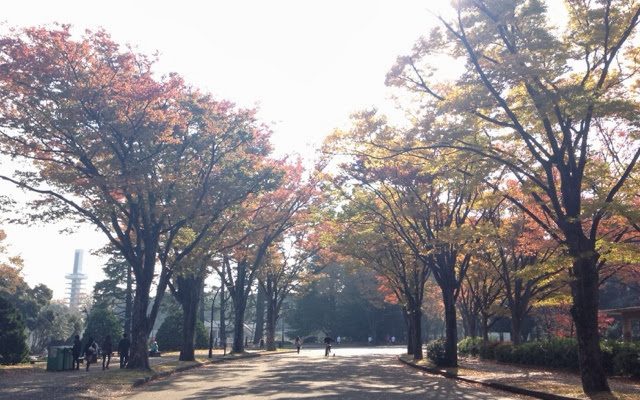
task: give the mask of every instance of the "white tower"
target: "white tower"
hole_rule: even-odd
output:
[[[74,309],[78,308],[81,302],[82,298],[83,282],[87,277],[82,271],[83,250],[77,249],[75,253],[73,270],[73,274],[68,274],[64,277],[68,280],[67,285],[68,302],[70,307]]]

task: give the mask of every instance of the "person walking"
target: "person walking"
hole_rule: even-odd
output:
[[[341,341],[341,337],[339,336],[337,336],[336,340],[336,344],[339,345],[340,345]]]
[[[75,335],[73,345],[72,351],[73,363],[73,368],[71,369],[79,370],[80,361],[80,357],[82,353],[82,343],[81,343],[79,335]]]
[[[91,336],[85,344],[84,353],[86,365],[86,370],[88,373],[90,365],[96,355],[98,346],[97,345],[92,337]]]
[[[103,342],[102,349],[102,370],[109,369],[109,367],[111,356],[112,350],[113,352],[112,345],[112,340],[110,335],[107,335],[104,340]],[[105,362],[106,360],[106,364],[105,366]]]
[[[327,336],[328,337],[325,337],[323,341],[325,345],[325,357],[329,356],[329,355],[331,351],[331,344],[334,340],[331,337]]]
[[[118,346],[118,350],[120,361],[120,369],[125,368],[128,361],[129,355],[130,346],[130,342],[127,336],[127,333],[124,333],[123,336],[119,342]]]
[[[299,336],[296,336],[295,341],[294,343],[298,354],[300,353],[301,345],[301,340]]]

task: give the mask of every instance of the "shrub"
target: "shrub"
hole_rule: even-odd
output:
[[[469,355],[475,357],[479,355],[483,344],[483,339],[478,337],[467,337],[463,339],[458,343],[458,350],[459,354],[464,355]]]
[[[480,341],[478,352],[482,359],[495,359],[501,362],[569,369],[579,371],[578,350],[577,341],[572,338],[554,338],[542,341],[527,342],[517,346],[507,343],[490,342],[484,346]],[[602,364],[607,374],[640,377],[640,342],[631,343],[612,341],[603,341],[600,345],[602,353]],[[469,337],[459,342],[459,350],[461,354],[471,353],[476,344]]]
[[[480,348],[479,354],[480,358],[485,359],[494,359],[496,358],[495,353],[495,348],[501,343],[497,342],[488,342],[487,344],[483,343],[481,347]]]
[[[509,343],[500,343],[495,346],[494,350],[495,360],[502,362],[511,363],[509,362],[514,362],[513,350],[514,346]]]
[[[602,359],[602,364],[606,374],[611,375],[615,374],[614,367],[614,355],[615,349],[617,345],[617,341],[613,340],[605,340],[600,342],[600,346]]]
[[[576,339],[570,338],[555,338],[542,342],[543,350],[545,354],[545,363],[542,365],[559,368],[567,368],[575,370],[579,370],[578,351],[578,347]]]
[[[4,297],[0,296],[0,364],[16,364],[24,360],[28,353],[28,347],[26,341],[25,328],[21,315],[13,305]]]
[[[514,362],[529,365],[545,365],[545,354],[544,347],[542,342],[526,342],[514,348]]]
[[[614,374],[635,377],[640,377],[640,343],[617,342],[612,348],[612,368]]]
[[[156,334],[156,340],[161,351],[180,350],[182,343],[182,331],[183,321],[182,312],[174,312],[167,316],[159,328]],[[197,320],[195,329],[196,333],[195,344],[195,348],[207,348],[209,335],[202,322]]]
[[[442,339],[437,339],[427,343],[426,348],[427,358],[431,361],[436,365],[444,365],[446,360],[445,355],[445,341]]]

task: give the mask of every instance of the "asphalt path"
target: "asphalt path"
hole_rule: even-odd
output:
[[[403,347],[390,347],[354,348],[340,347],[334,348],[334,355],[325,358],[323,349],[303,349],[300,354],[290,353],[264,356],[219,364],[213,364],[174,375],[142,386],[134,391],[127,399],[144,400],[177,399],[203,400],[208,399],[290,399],[294,398],[319,399],[364,399],[368,400],[385,399],[464,399],[468,400],[483,399],[524,399],[529,397],[513,395],[425,373],[399,363],[394,356],[402,353]]]

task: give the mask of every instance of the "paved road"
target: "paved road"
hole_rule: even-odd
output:
[[[318,399],[364,399],[368,400],[385,399],[464,399],[468,400],[491,399],[505,400],[526,398],[487,389],[424,373],[400,364],[393,356],[402,352],[401,347],[378,347],[374,348],[336,348],[336,355],[325,358],[321,349],[303,349],[300,355],[294,353],[275,355],[210,365],[171,376],[164,380],[152,382],[136,390],[128,399],[143,400],[180,399],[200,400],[209,399],[288,399],[295,398]]]

